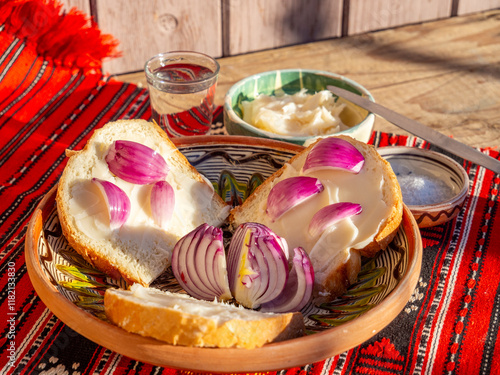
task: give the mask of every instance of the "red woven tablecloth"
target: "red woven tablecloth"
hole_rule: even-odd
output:
[[[39,200],[56,184],[65,164],[64,149],[80,149],[94,130],[115,119],[150,118],[149,99],[146,91],[131,84],[121,83],[89,70],[64,68],[48,58],[42,58],[22,40],[11,35],[2,27],[0,34],[0,287],[0,373],[90,374],[153,373],[157,374],[184,373],[176,370],[156,367],[129,359],[85,339],[64,324],[46,308],[35,292],[28,276],[24,258],[25,235],[30,217]],[[470,195],[457,218],[444,225],[422,230],[424,249],[421,277],[413,296],[399,316],[387,327],[366,343],[338,356],[300,368],[282,370],[287,374],[407,374],[414,373],[459,374],[500,373],[498,336],[500,319],[500,220],[498,193],[500,178],[492,172],[460,160],[470,175]],[[399,136],[375,132],[370,142],[378,146],[394,145],[431,146],[414,137]],[[11,299],[15,300],[15,313],[9,310]],[[492,157],[499,158],[499,152],[486,150]],[[9,352],[14,340],[15,356]],[[8,285],[9,277],[16,283],[14,287]],[[15,327],[14,335],[9,327]]]

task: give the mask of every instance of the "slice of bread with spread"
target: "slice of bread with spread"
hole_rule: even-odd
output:
[[[303,171],[307,156],[321,140],[317,141],[295,156],[254,191],[241,206],[232,209],[229,220],[233,228],[245,222],[256,222],[266,225],[278,235],[286,239],[290,248],[301,246],[305,249],[311,259],[315,273],[315,281],[314,296],[315,302],[325,302],[344,293],[349,286],[356,281],[361,265],[361,256],[373,257],[379,250],[386,248],[394,236],[402,220],[403,204],[401,191],[397,179],[388,162],[381,157],[374,147],[345,136],[334,137],[350,143],[364,156],[364,164],[358,173],[328,168]],[[268,197],[273,187],[281,181],[294,176],[307,176],[316,178],[321,182],[324,189],[319,193],[294,207],[275,220],[268,213]],[[348,202],[361,205],[362,209],[361,213],[340,221],[320,234],[312,235],[308,230],[311,219],[321,208],[339,202]],[[296,192],[289,191],[290,197]]]
[[[260,312],[218,302],[201,301],[186,295],[161,291],[153,288],[146,288],[134,283],[129,290],[108,289],[105,294],[104,301],[105,311],[110,321],[128,331],[176,345],[203,347],[236,348],[254,349],[268,343],[286,340],[304,335],[305,327],[301,313],[276,314]]]
[[[95,267],[115,278],[123,277],[128,283],[138,283],[147,286],[170,266],[171,252],[177,240],[204,222],[217,227],[225,222],[230,208],[215,192],[211,184],[194,168],[157,125],[144,120],[120,120],[106,125],[95,131],[82,151],[67,151],[69,159],[59,182],[56,199],[59,218],[63,233],[71,246]],[[174,190],[175,203],[171,218],[166,226],[161,227],[153,220],[150,196],[152,188],[150,184],[138,184],[125,181],[110,171],[106,159],[111,146],[116,141],[132,141],[146,146],[162,156],[168,167],[168,174],[164,178]],[[97,179],[111,182],[123,190],[130,200],[130,211],[125,223],[114,230],[110,224],[110,216],[102,193],[92,179]]]

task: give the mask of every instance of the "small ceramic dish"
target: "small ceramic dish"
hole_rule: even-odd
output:
[[[243,120],[243,101],[252,101],[261,93],[269,96],[292,95],[297,93],[303,89],[307,89],[306,93],[311,95],[322,90],[326,90],[329,85],[340,87],[366,97],[370,100],[375,101],[368,90],[358,83],[340,75],[324,71],[295,69],[264,72],[250,76],[238,82],[232,86],[225,96],[224,107],[224,124],[229,134],[268,138],[306,146],[317,138],[317,136],[297,136],[283,135],[260,129],[248,123]],[[331,134],[321,134],[322,137],[331,135],[345,134],[364,142],[368,142],[372,132],[375,115],[339,97],[336,103],[341,103],[346,105],[339,116],[343,123],[349,125],[347,129]]]
[[[390,163],[397,177],[401,187],[404,202],[412,212],[420,228],[430,227],[442,224],[456,217],[468,195],[469,181],[468,175],[462,166],[448,156],[430,150],[400,146],[378,148],[379,153]]]

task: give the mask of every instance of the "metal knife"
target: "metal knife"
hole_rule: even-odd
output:
[[[500,161],[493,158],[469,146],[462,143],[418,122],[395,112],[383,106],[351,92],[347,90],[334,86],[327,86],[327,89],[336,95],[345,99],[367,110],[384,118],[395,125],[445,150],[460,157],[482,166],[496,173],[500,173]]]

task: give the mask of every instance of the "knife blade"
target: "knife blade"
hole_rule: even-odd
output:
[[[404,116],[385,107],[344,89],[334,86],[327,86],[327,89],[336,95],[345,99],[387,120],[397,126],[453,154],[482,166],[496,173],[500,173],[500,161],[493,158],[485,154],[480,151],[462,143],[439,132],[423,124]]]

